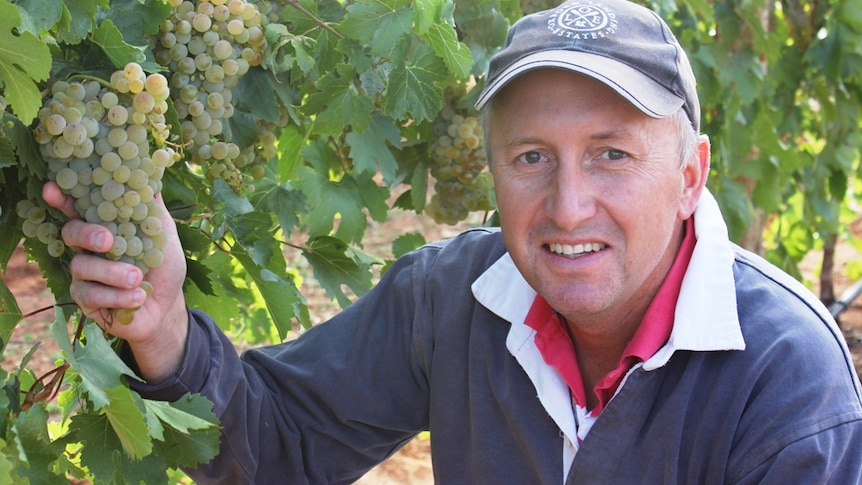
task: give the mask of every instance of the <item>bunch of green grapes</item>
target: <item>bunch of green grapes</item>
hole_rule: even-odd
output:
[[[249,68],[261,64],[265,44],[263,29],[264,18],[255,4],[242,0],[183,1],[172,0],[173,12],[161,27],[155,49],[156,60],[170,71],[171,98],[180,120],[180,130],[183,142],[193,162],[204,168],[205,174],[211,178],[222,178],[238,193],[247,180],[240,169],[244,166],[240,148],[225,139],[225,125],[234,112],[232,89]]]
[[[492,210],[493,206],[489,198],[491,181],[486,168],[486,156],[483,146],[482,126],[478,117],[451,104],[444,107],[439,116],[432,131],[435,138],[431,148],[431,157],[430,172],[435,181],[434,193],[425,210],[437,223],[455,224],[465,219],[470,212]],[[459,98],[448,97],[454,100]]]
[[[165,144],[170,133],[165,118],[169,93],[167,79],[159,73],[146,75],[138,63],[129,63],[124,69],[114,72],[107,87],[96,81],[71,82],[59,81],[53,84],[39,113],[35,136],[42,156],[48,166],[48,179],[55,181],[62,191],[74,197],[76,210],[89,222],[101,224],[114,234],[114,246],[104,255],[110,259],[136,264],[143,272],[162,264],[167,238],[161,223],[162,211],[154,199],[161,190],[164,171],[179,159],[179,154]],[[59,257],[63,252],[62,242],[57,238],[57,222],[48,219],[43,208],[22,203],[16,209],[23,220],[23,231],[26,237],[36,237],[48,246],[49,253]]]

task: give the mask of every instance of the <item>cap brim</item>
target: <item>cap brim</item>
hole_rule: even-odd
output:
[[[516,77],[528,71],[543,68],[555,68],[564,69],[588,76],[608,86],[646,115],[655,118],[664,118],[676,112],[684,103],[684,99],[670,92],[649,77],[631,67],[603,56],[588,53],[563,50],[548,50],[529,55],[512,64],[485,87],[476,104],[476,109],[482,109],[489,99]]]

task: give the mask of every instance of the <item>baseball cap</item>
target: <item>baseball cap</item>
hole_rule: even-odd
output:
[[[694,76],[688,58],[666,23],[653,11],[625,0],[570,0],[555,8],[523,17],[510,28],[503,48],[491,59],[486,84],[475,106],[480,109],[509,82],[525,72],[540,68],[557,68],[570,70],[590,77],[608,86],[646,115],[655,118],[664,118],[683,108],[695,131],[699,133],[700,111]]]

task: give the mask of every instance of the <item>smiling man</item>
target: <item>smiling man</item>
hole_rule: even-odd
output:
[[[135,385],[147,398],[172,400],[194,391],[213,400],[223,428],[222,451],[213,462],[189,473],[200,483],[350,483],[422,430],[431,430],[435,481],[442,484],[862,483],[862,401],[859,383],[841,334],[827,310],[804,287],[757,256],[731,244],[716,201],[705,187],[710,153],[707,137],[701,135],[695,81],[686,56],[664,22],[654,12],[623,0],[573,0],[549,11],[529,16],[512,26],[504,49],[494,57],[478,105],[483,111],[487,147],[500,210],[501,229],[473,229],[449,241],[428,245],[396,261],[376,288],[343,312],[290,343],[247,351],[241,358],[208,315],[186,307],[181,291],[184,259],[171,219],[162,218],[171,240],[164,265],[147,273],[155,292],[144,301],[138,268],[88,255],[111,247],[112,236],[104,228],[74,219],[62,229],[66,244],[83,251],[72,262],[72,296],[86,313],[103,324],[112,308],[141,306],[132,325],[108,328],[127,342],[128,358],[149,382]],[[55,184],[46,185],[45,200],[73,212]]]

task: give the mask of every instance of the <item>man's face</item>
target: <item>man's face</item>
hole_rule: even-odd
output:
[[[693,213],[708,159],[681,167],[679,133],[674,120],[648,118],[604,85],[582,76],[562,70],[542,69],[521,75],[496,97],[489,127],[492,169],[505,244],[515,263],[530,285],[574,326],[583,325],[601,332],[630,323],[636,326],[667,273],[678,249],[683,220]]]

